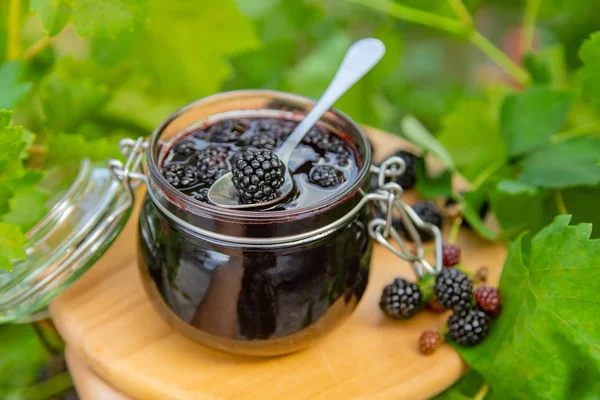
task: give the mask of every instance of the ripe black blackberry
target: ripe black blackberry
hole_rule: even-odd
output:
[[[449,329],[448,334],[457,344],[465,346],[473,346],[478,344],[488,335],[490,324],[490,318],[485,312],[474,306],[472,306],[464,309],[455,311],[449,318],[447,324]]]
[[[177,163],[164,165],[161,171],[163,175],[170,184],[176,188],[181,189],[190,187],[198,183],[199,174],[196,167]]]
[[[211,184],[229,171],[227,160],[230,154],[230,150],[228,148],[220,146],[209,146],[196,153],[195,162],[197,168],[200,181],[206,184]]]
[[[347,145],[343,141],[334,135],[325,133],[320,128],[316,127],[310,130],[303,140],[303,143],[317,148],[323,153],[329,152],[335,154],[338,165],[343,166],[348,164],[351,152]]]
[[[173,152],[178,155],[186,157],[188,157],[198,151],[198,146],[197,148],[196,144],[191,141],[182,141],[174,145],[173,148]]]
[[[191,197],[196,200],[203,202],[207,202],[208,200],[208,196],[209,188],[203,188],[197,191],[194,191],[191,193]]]
[[[499,315],[502,306],[500,294],[497,288],[492,287],[487,285],[481,285],[475,292],[475,300],[478,307],[491,317],[495,317]]]
[[[411,206],[415,212],[423,221],[434,225],[441,229],[443,224],[443,218],[437,206],[432,201],[421,201]],[[395,218],[393,222],[394,227],[404,234],[407,240],[412,240],[410,234],[400,218]],[[434,234],[428,230],[419,228],[415,226],[422,241],[429,241],[434,238]]]
[[[248,120],[240,119],[228,119],[230,120],[225,120],[213,125],[206,130],[201,130],[195,133],[194,135],[199,138],[210,142],[227,143],[237,141],[240,137],[243,134],[250,128],[250,124]]]
[[[416,166],[418,158],[417,156],[409,152],[402,150],[400,150],[393,155],[399,157],[405,162],[406,168],[403,174],[396,178],[396,182],[405,189],[410,189],[414,187],[416,183]]]
[[[332,166],[326,165],[319,165],[312,168],[309,174],[309,181],[312,183],[324,188],[329,188],[338,186],[346,181],[346,179],[343,172],[336,168]]]
[[[447,243],[443,243],[442,248],[442,263],[444,267],[451,267],[456,265],[460,263],[461,257],[461,250],[458,246],[451,244]]]
[[[233,183],[240,198],[244,203],[251,204],[260,203],[277,198],[277,190],[283,185],[285,174],[285,166],[273,152],[268,150],[249,149],[235,155],[232,160]]]
[[[445,308],[454,310],[467,308],[472,304],[473,296],[473,289],[471,280],[465,273],[455,268],[444,268],[437,277],[434,287],[434,293],[438,302]]]
[[[392,318],[403,320],[411,318],[418,312],[421,307],[422,294],[420,289],[417,285],[402,278],[396,278],[392,284],[386,286],[382,293],[379,305],[384,314]]]

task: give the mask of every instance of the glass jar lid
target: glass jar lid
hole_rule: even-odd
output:
[[[123,184],[124,179],[131,180],[135,188],[135,183],[127,171],[137,171],[140,167],[142,151],[139,156],[130,158],[124,168],[119,161],[112,161],[109,168],[94,168],[88,160],[84,161],[77,177],[67,192],[41,221],[26,234],[26,259],[14,261],[12,271],[0,271],[0,323],[22,320],[43,309],[50,301],[64,290],[95,263],[101,257],[121,231],[130,216],[134,197],[132,186]],[[125,141],[121,146],[127,156],[133,146],[145,146],[141,140],[135,141]]]

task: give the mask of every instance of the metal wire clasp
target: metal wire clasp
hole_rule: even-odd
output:
[[[134,204],[134,189],[142,182],[147,183],[146,177],[143,170],[142,163],[145,152],[148,146],[148,142],[142,137],[135,140],[127,138],[120,141],[119,146],[121,152],[126,158],[125,164],[118,160],[111,159],[108,164],[109,170],[112,175],[117,181],[121,183],[125,190],[128,200],[120,209],[116,211],[118,213],[123,212]]]
[[[404,159],[393,155],[385,160],[380,167],[371,166],[371,172],[377,175],[377,186],[375,193],[379,196],[372,196],[375,205],[381,212],[384,218],[376,217],[370,221],[368,228],[370,236],[380,244],[402,259],[409,262],[414,272],[419,280],[426,272],[436,275],[442,271],[442,239],[440,229],[436,226],[422,220],[412,208],[401,200],[404,190],[394,179],[402,175],[406,169]],[[419,230],[431,231],[435,239],[435,266],[431,265],[424,257],[425,252]],[[414,243],[414,250],[409,249],[402,237],[393,225],[394,209],[400,217],[407,234]],[[389,240],[390,236],[398,247],[393,246]]]

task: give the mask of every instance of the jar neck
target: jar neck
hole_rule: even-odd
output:
[[[371,151],[369,143],[363,131],[345,115],[337,111],[328,111],[321,121],[349,141],[357,150],[358,166],[359,170],[355,181],[339,193],[321,202],[308,207],[278,211],[254,211],[226,209],[197,201],[172,187],[159,172],[162,154],[161,144],[174,138],[189,126],[203,120],[210,120],[217,114],[239,110],[293,110],[296,118],[300,119],[313,107],[314,101],[302,97],[279,92],[258,90],[230,92],[209,97],[191,104],[174,113],[155,130],[151,138],[147,153],[148,173],[148,194],[150,198],[166,217],[185,227],[228,237],[237,237],[251,239],[281,238],[309,233],[324,228],[341,219],[358,205],[363,197],[362,190],[368,185],[371,160]]]

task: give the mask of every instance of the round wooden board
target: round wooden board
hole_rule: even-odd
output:
[[[458,379],[467,368],[450,346],[443,346],[430,357],[419,354],[417,342],[422,330],[441,328],[448,315],[423,312],[410,321],[393,321],[384,317],[378,307],[379,296],[383,287],[399,275],[414,280],[410,267],[380,246],[375,246],[368,289],[354,314],[347,322],[316,346],[292,355],[265,359],[230,355],[209,349],[187,339],[172,329],[155,311],[142,287],[136,260],[136,212],[123,232],[106,254],[75,284],[51,303],[50,310],[54,321],[70,350],[100,377],[125,394],[140,399],[268,399],[273,398],[310,399],[425,399],[442,391]],[[504,246],[483,241],[470,231],[462,229],[457,242],[463,248],[463,259],[466,267],[473,270],[483,265],[489,267],[489,280],[493,285],[497,282],[506,252]],[[380,158],[406,144],[392,136],[371,130],[370,134]]]

